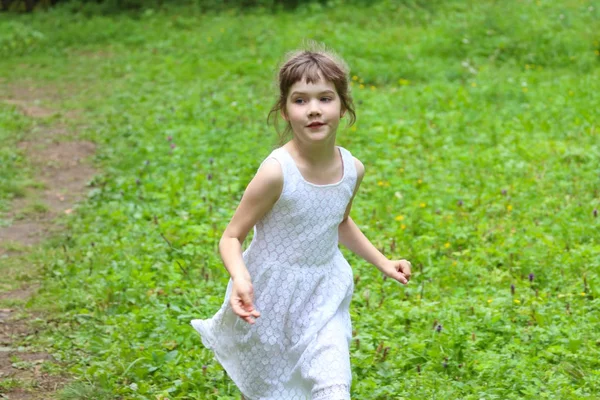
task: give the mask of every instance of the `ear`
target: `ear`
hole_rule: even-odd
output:
[[[289,121],[284,108],[281,108],[280,110],[280,114],[281,116],[285,121],[289,122]]]

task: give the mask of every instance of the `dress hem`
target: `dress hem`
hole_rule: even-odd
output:
[[[215,338],[206,326],[208,320],[195,319],[190,321],[191,325],[200,336],[203,344],[207,349],[211,350],[215,358],[227,373],[229,377],[234,383],[242,395],[246,400],[259,400],[254,397],[248,396],[234,378],[230,375],[225,366],[223,360],[218,354],[214,345],[215,341]]]

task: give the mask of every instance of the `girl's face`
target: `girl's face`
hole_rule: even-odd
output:
[[[291,86],[286,103],[286,109],[283,115],[284,119],[289,122],[294,133],[295,138],[304,142],[319,142],[331,140],[335,140],[335,136],[340,120],[343,115],[344,110],[342,110],[341,101],[332,82],[322,80],[312,83],[308,83],[304,80],[298,81]]]

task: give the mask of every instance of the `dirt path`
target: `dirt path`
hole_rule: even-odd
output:
[[[1,88],[0,102],[14,106],[25,115],[39,121],[34,130],[25,133],[24,138],[18,145],[25,153],[34,169],[35,179],[40,185],[28,188],[25,196],[14,200],[5,218],[12,221],[10,226],[0,228],[0,272],[3,276],[0,289],[0,399],[50,399],[68,381],[68,377],[50,373],[52,364],[56,364],[51,355],[42,351],[36,351],[27,347],[27,338],[39,333],[32,322],[45,316],[27,309],[26,302],[35,295],[39,287],[37,267],[28,261],[27,255],[46,238],[59,233],[63,229],[55,219],[59,215],[72,212],[73,205],[86,195],[86,185],[96,172],[87,160],[95,151],[95,145],[88,141],[78,140],[77,134],[60,121],[65,118],[76,121],[82,119],[75,111],[57,117],[57,111],[46,105],[60,98],[61,94],[53,88],[36,88],[26,83]],[[18,279],[24,276],[28,279]]]

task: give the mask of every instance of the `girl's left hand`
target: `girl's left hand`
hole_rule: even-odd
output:
[[[403,260],[389,260],[381,269],[384,274],[389,277],[398,281],[403,284],[407,284],[410,279],[411,273],[411,263],[407,260],[401,259]]]

